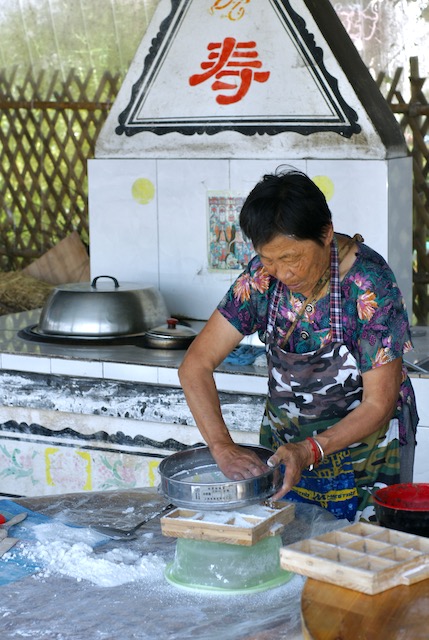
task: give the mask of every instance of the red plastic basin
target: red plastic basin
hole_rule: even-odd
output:
[[[422,536],[429,537],[429,483],[403,483],[389,486],[377,490],[373,495],[377,520],[382,526]]]

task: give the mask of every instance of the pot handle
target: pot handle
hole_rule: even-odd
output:
[[[114,277],[107,275],[101,275],[96,277],[92,280],[91,285],[92,288],[96,288],[96,284],[98,279],[101,278],[109,278],[113,280],[115,288],[119,288],[120,285],[119,284],[118,280]]]

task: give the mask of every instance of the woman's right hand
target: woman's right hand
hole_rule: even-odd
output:
[[[231,442],[214,445],[210,450],[218,466],[227,478],[235,481],[252,478],[260,475],[266,472],[269,468],[259,457],[254,451]]]
[[[225,358],[241,340],[243,336],[216,309],[204,328],[189,347],[179,368],[179,378],[188,404],[196,423],[218,466],[225,476],[233,480],[240,480],[255,477],[267,471],[268,467],[260,459],[255,452],[234,443],[222,415],[218,391],[214,379],[214,371]]]

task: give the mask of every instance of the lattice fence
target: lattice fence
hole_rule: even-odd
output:
[[[426,79],[420,77],[419,70],[418,58],[414,57],[410,59],[410,98],[407,103],[399,89],[399,85],[404,69],[398,67],[388,90],[383,90],[386,80],[382,73],[377,81],[400,125],[407,143],[409,152],[413,160],[413,312],[418,325],[429,325],[429,186],[428,182],[429,162],[429,105],[422,88]]]
[[[29,74],[18,79],[16,71],[0,74],[0,272],[22,269],[76,229],[84,243],[88,243],[87,184],[86,161],[94,156],[95,142],[122,80],[119,74],[114,76],[106,72],[100,79],[91,71],[84,78],[74,69],[64,81],[57,75],[47,78],[41,73],[37,78]],[[396,116],[405,136],[413,163],[414,184],[413,188],[414,232],[413,312],[418,324],[429,325],[429,187],[428,183],[429,127],[429,105],[422,89],[426,78],[419,78],[418,59],[412,57],[410,67],[410,101],[406,101],[398,88],[404,69],[398,69],[390,83],[382,73],[376,81]]]
[[[87,180],[86,162],[94,155],[95,142],[120,85],[121,78],[106,73],[97,84],[92,71],[83,79],[77,71],[71,70],[66,79],[61,81],[58,73],[47,80],[42,72],[37,78],[28,73],[18,79],[16,70],[8,74],[0,73],[0,226],[1,230],[0,271],[7,271],[21,268],[40,256],[74,230],[78,232],[83,242],[88,243]]]

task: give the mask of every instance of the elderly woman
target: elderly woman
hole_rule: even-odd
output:
[[[256,455],[233,442],[224,421],[212,373],[243,337],[257,331],[266,348],[268,367],[268,393],[259,442],[275,451],[268,464],[284,464],[284,480],[281,489],[273,498],[308,502],[322,506],[339,518],[374,520],[371,494],[372,488],[412,480],[417,415],[413,390],[402,360],[403,354],[412,348],[408,320],[402,296],[391,269],[380,255],[364,244],[360,235],[352,238],[334,232],[329,208],[321,191],[305,174],[294,170],[264,177],[249,194],[240,213],[240,228],[252,242],[257,254],[232,286],[188,351],[179,370],[180,381],[197,425],[219,467],[227,477],[238,480],[260,475],[266,468]]]

